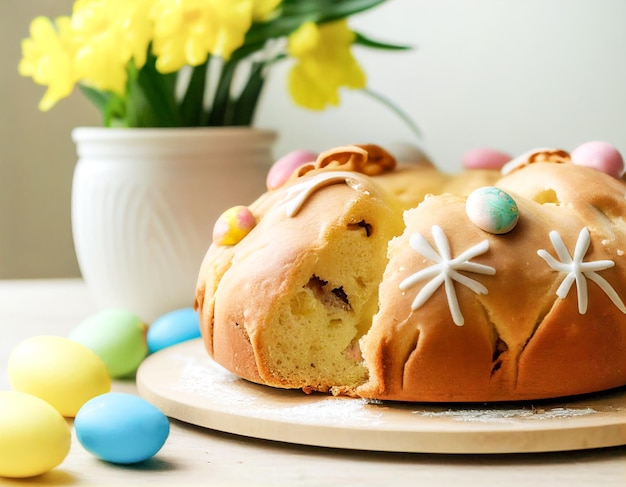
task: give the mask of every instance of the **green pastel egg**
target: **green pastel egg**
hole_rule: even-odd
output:
[[[510,232],[516,225],[519,219],[519,211],[516,203],[510,195],[497,187],[488,186],[479,188],[472,192],[468,197],[466,203],[466,212],[470,220],[478,227],[487,232],[494,234],[502,234]]]
[[[82,321],[70,334],[68,338],[81,344],[88,348],[101,358],[105,364],[111,378],[122,378],[132,376],[148,353],[146,337],[147,325],[136,315],[128,311],[117,309],[106,309]]]

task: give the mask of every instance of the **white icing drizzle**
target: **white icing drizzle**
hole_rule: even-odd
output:
[[[357,191],[367,194],[370,192],[365,189],[364,181],[357,178],[354,173],[346,171],[335,171],[319,174],[305,180],[287,189],[286,193],[287,201],[285,205],[286,213],[288,217],[294,217],[299,211],[309,197],[316,191],[324,187],[335,184],[345,184]]]
[[[592,281],[599,286],[622,313],[626,313],[626,307],[614,288],[596,272],[613,267],[615,263],[610,260],[603,260],[584,262],[583,260],[589,248],[591,242],[589,230],[584,226],[579,234],[572,257],[558,232],[553,230],[549,235],[553,246],[561,262],[559,262],[543,248],[537,251],[538,255],[545,260],[551,269],[566,274],[556,293],[559,298],[565,299],[572,285],[576,281],[578,304],[578,310],[580,314],[585,314],[588,307],[588,295],[586,278]]]
[[[471,259],[487,252],[489,248],[489,240],[484,240],[466,250],[455,258],[451,258],[449,242],[442,228],[434,224],[431,230],[437,250],[436,251],[420,233],[411,234],[409,242],[411,247],[420,254],[437,263],[410,275],[398,285],[403,292],[420,281],[430,279],[421,289],[412,303],[411,308],[414,311],[424,304],[443,283],[445,288],[449,309],[455,324],[461,327],[464,323],[464,318],[461,312],[453,281],[465,286],[477,294],[487,294],[488,290],[483,284],[460,273],[459,270],[478,274],[495,275],[496,269],[487,265],[471,262]]]

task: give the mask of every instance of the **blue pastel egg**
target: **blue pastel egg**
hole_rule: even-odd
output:
[[[165,314],[156,319],[150,326],[147,333],[148,352],[152,353],[157,351],[179,343],[200,337],[200,326],[198,314],[191,308],[183,308]]]
[[[130,464],[147,460],[156,454],[164,444],[169,434],[170,427],[168,418],[156,407],[138,396],[113,392],[100,395],[87,402],[78,412],[75,418],[74,423],[77,438],[83,447],[92,454],[101,459],[115,464]]]
[[[490,186],[475,189],[468,197],[466,201],[466,212],[469,218],[476,226],[485,231],[494,234],[502,234],[510,232],[516,225],[519,219],[519,212],[517,204],[509,194],[499,188]]]

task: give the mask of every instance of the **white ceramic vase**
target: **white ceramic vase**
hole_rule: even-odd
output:
[[[77,146],[78,160],[74,175],[72,194],[72,227],[76,254],[82,275],[96,303],[100,308],[115,307],[132,311],[149,323],[166,312],[193,305],[195,286],[201,261],[211,241],[213,223],[224,210],[234,205],[250,203],[264,191],[265,176],[273,160],[272,149],[276,136],[274,132],[242,127],[217,127],[213,128],[147,129],[76,128],[71,135]]]

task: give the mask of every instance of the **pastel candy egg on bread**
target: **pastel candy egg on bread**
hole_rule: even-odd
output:
[[[621,177],[624,171],[624,163],[621,153],[612,145],[602,141],[590,141],[579,146],[573,150],[571,156],[572,162],[596,169],[617,178]]]
[[[463,154],[461,162],[463,167],[467,169],[500,169],[513,158],[511,156],[503,152],[489,148],[483,148],[479,147],[470,150]]]
[[[318,154],[310,151],[302,150],[295,150],[286,154],[277,160],[272,166],[268,172],[266,179],[266,185],[268,190],[276,189],[283,185],[289,178],[294,171],[304,164],[314,161],[317,159]]]

